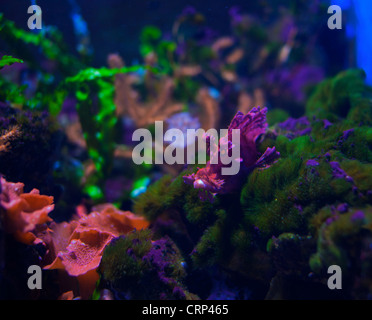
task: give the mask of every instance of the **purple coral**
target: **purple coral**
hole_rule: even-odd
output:
[[[149,264],[157,274],[158,280],[165,285],[173,288],[172,293],[176,299],[185,299],[186,295],[184,290],[173,276],[174,275],[170,272],[178,262],[176,259],[176,252],[168,238],[162,238],[164,239],[155,240],[150,251],[143,256],[142,261]]]
[[[177,20],[183,21],[193,16],[198,13],[197,12],[196,9],[192,6],[188,6],[184,8],[181,13],[177,18]]]
[[[329,127],[333,125],[329,120],[325,119],[323,120],[324,128],[324,129],[328,129]]]
[[[230,7],[229,14],[231,18],[231,23],[234,27],[242,21],[242,16],[240,12],[240,9],[236,6]]]
[[[205,167],[190,175],[183,177],[186,184],[193,184],[195,189],[200,189],[200,198],[203,200],[207,199],[212,200],[214,194],[220,194],[233,192],[240,185],[241,179],[250,171],[257,167],[267,167],[275,161],[280,155],[275,148],[267,148],[263,155],[258,158],[258,152],[256,146],[256,139],[265,132],[267,127],[266,116],[267,109],[253,108],[245,115],[240,111],[234,116],[228,129],[227,137],[222,137],[219,142],[219,146],[215,152],[220,155],[221,145],[228,145],[228,152],[234,148],[239,146],[232,145],[232,129],[240,129],[240,159],[234,159],[243,165],[243,171],[241,168],[237,175],[222,175],[222,168],[228,166],[221,163],[220,157],[217,164],[211,164],[209,160]]]
[[[343,213],[347,212],[349,207],[348,208],[348,204],[346,203],[341,203],[343,204],[339,204],[337,207],[338,212]]]
[[[316,66],[310,65],[300,64],[295,66],[290,70],[287,68],[274,69],[276,70],[267,73],[265,77],[267,83],[270,87],[275,88],[281,88],[278,92],[280,95],[284,95],[299,103],[303,103],[306,99],[306,88],[310,86],[318,83],[324,79],[324,71],[320,68]]]
[[[292,139],[293,138],[311,133],[311,128],[310,123],[306,116],[297,119],[291,118],[289,118],[283,122],[278,124],[279,129],[280,129],[287,132],[287,137]]]
[[[351,136],[349,135],[352,135],[354,131],[353,127],[352,129],[347,130],[343,131],[343,133],[339,140],[338,141],[338,145],[341,146],[342,146],[345,141]]]
[[[362,220],[366,217],[365,216],[364,212],[360,211],[357,211],[352,215],[351,220],[353,221]]]
[[[332,161],[330,162],[330,166],[331,166],[334,178],[342,178],[346,180],[348,182],[353,182],[352,176],[351,178],[342,168],[341,168],[339,163],[336,161]]]
[[[347,140],[350,135],[354,132],[354,129],[348,129],[350,130],[346,130],[343,132],[342,139],[343,140]]]
[[[319,162],[317,162],[317,161],[313,159],[309,159],[306,163],[306,166],[319,166]]]
[[[182,15],[185,16],[189,16],[193,15],[197,13],[196,9],[192,6],[188,6],[184,8],[182,12]]]

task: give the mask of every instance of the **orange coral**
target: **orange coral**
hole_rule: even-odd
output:
[[[15,126],[3,132],[1,136],[0,137],[0,152],[7,152],[11,146],[11,141],[17,138],[21,135],[21,131],[19,126]]]
[[[74,298],[74,296],[73,291],[68,291],[64,293],[57,299],[60,300],[73,300]]]
[[[220,117],[220,111],[218,102],[211,96],[206,88],[201,88],[198,93],[197,97],[197,101],[201,108],[200,113],[200,119],[202,127],[205,131],[211,128],[217,128],[219,123]]]
[[[129,211],[123,211],[119,210],[111,204],[102,204],[104,205],[99,205],[93,208],[94,210],[91,214],[82,216],[79,221],[81,226],[88,227],[98,228],[101,230],[109,233],[116,237],[120,235],[125,234],[137,228],[137,230],[147,228],[149,224],[143,217],[134,214]]]
[[[43,260],[44,269],[57,269],[66,271],[69,276],[77,278],[79,285],[79,293],[82,298],[89,298],[93,291],[98,278],[96,269],[99,265],[104,250],[107,244],[115,237],[126,234],[135,229],[147,228],[149,224],[144,218],[127,211],[122,211],[109,204],[104,204],[93,208],[93,212],[87,214],[82,210],[78,210],[78,216],[70,222],[54,223],[48,215],[54,208],[53,197],[41,195],[37,189],[33,189],[30,193],[23,193],[24,183],[9,183],[1,176],[1,186],[0,203],[3,223],[6,231],[13,234],[17,240],[30,245],[41,241],[48,249],[47,253]],[[61,298],[71,298],[71,294],[61,296]]]
[[[44,267],[44,269],[61,269],[66,271],[70,276],[77,277],[79,283],[80,295],[84,298],[88,298],[93,292],[98,276],[96,270],[99,265],[104,250],[107,244],[114,238],[127,233],[135,229],[140,229],[147,228],[149,224],[144,218],[135,215],[128,211],[123,211],[119,210],[110,204],[105,204],[93,208],[93,212],[88,215],[80,212],[80,218],[69,223],[57,224],[52,224],[51,229],[49,245],[52,251],[55,255],[54,261],[50,264]]]
[[[7,182],[2,176],[1,178],[1,186],[0,203],[3,213],[4,226],[6,231],[13,234],[18,241],[27,244],[32,244],[37,241],[36,230],[42,226],[46,226],[45,223],[53,220],[48,215],[54,208],[53,201],[53,197],[49,196],[41,195],[37,189],[33,189],[30,193],[23,193],[24,184]]]
[[[263,90],[259,88],[255,88],[257,89],[254,89],[252,94],[250,94],[244,91],[241,92],[239,96],[239,101],[237,111],[239,111],[245,114],[249,112],[252,108],[262,106],[266,104],[265,94]]]
[[[132,84],[135,80],[133,75],[129,74],[117,74],[115,77],[115,102],[117,114],[118,116],[127,115],[135,122],[136,127],[140,128],[145,127],[157,121],[163,121],[173,114],[182,111],[183,105],[182,103],[177,103],[172,100],[172,94],[175,86],[174,82],[171,78],[165,77],[155,84],[158,86],[157,93],[153,100],[146,103],[140,101],[138,93],[132,88]],[[111,54],[108,58],[108,64],[110,68],[120,68],[124,66],[124,62],[120,56],[116,54]]]

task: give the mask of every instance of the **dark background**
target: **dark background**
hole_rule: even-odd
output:
[[[220,35],[228,35],[230,31],[230,19],[228,11],[233,6],[237,6],[245,13],[253,12],[259,15],[263,21],[268,21],[273,10],[270,4],[274,2],[286,5],[297,1],[281,0],[270,1],[266,0],[105,0],[76,0],[81,10],[81,14],[87,23],[90,32],[91,42],[94,51],[92,65],[96,67],[105,65],[107,54],[115,52],[120,53],[129,64],[140,57],[139,52],[139,36],[142,28],[146,25],[154,25],[160,28],[163,32],[170,31],[175,20],[185,7],[193,6],[205,16],[207,25],[212,28]],[[63,34],[65,41],[75,51],[76,41],[70,16],[71,6],[68,0],[37,0],[36,4],[41,7],[43,15],[43,25],[56,25]],[[31,1],[21,0],[0,0],[0,12],[3,12],[6,18],[14,21],[19,28],[27,28],[27,21],[30,16],[27,12],[27,8],[31,5]],[[333,59],[345,59],[344,55],[334,54]],[[324,21],[324,31],[328,32],[326,26],[327,21]],[[322,42],[328,42],[326,33]]]

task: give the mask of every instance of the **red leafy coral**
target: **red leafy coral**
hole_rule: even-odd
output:
[[[240,178],[256,167],[266,167],[276,160],[280,154],[274,148],[267,148],[263,155],[258,158],[259,155],[256,146],[256,139],[265,132],[267,127],[266,118],[266,108],[253,108],[245,115],[240,111],[234,116],[228,129],[227,137],[222,137],[219,141],[219,145],[216,151],[218,157],[223,150],[222,146],[230,152],[232,148],[240,148],[240,159],[233,159],[233,161],[238,161],[242,163],[243,167],[237,175],[222,175],[222,168],[229,166],[224,164],[220,161],[216,164],[211,164],[209,160],[205,167],[188,176],[184,176],[185,183],[189,184],[193,184],[194,188],[201,189],[200,195],[201,199],[213,199],[213,195],[217,193],[230,193],[240,186]],[[232,140],[232,129],[240,129],[240,146],[233,145]],[[214,137],[207,137],[210,139]]]

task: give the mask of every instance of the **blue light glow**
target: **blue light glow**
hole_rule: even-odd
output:
[[[367,74],[367,83],[372,85],[372,60],[371,56],[372,48],[372,39],[371,35],[372,31],[372,1],[368,0],[354,0],[353,3],[356,16],[356,41],[357,63],[359,67],[363,69]]]

